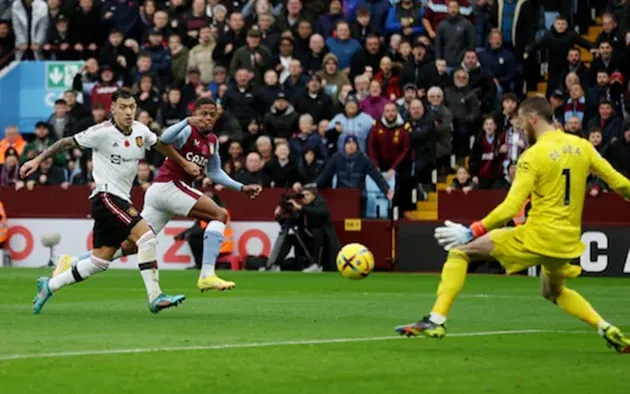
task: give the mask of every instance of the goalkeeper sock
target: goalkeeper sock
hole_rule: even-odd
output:
[[[207,226],[204,232],[202,263],[202,269],[200,275],[202,279],[215,274],[215,268],[216,260],[220,252],[220,248],[223,242],[224,238],[225,224],[220,221],[212,221]]]
[[[468,264],[471,260],[466,253],[456,249],[449,251],[447,260],[443,266],[441,277],[441,281],[437,293],[437,299],[431,312],[430,319],[437,324],[443,324],[456,297],[463,288],[467,272]]]
[[[577,292],[564,286],[556,299],[555,303],[567,312],[580,319],[595,328],[598,329],[606,323],[604,319],[596,312],[589,302],[585,299]]]
[[[49,288],[53,293],[65,286],[82,281],[95,274],[106,270],[110,262],[91,255],[89,257],[81,260],[78,263],[54,278],[50,279],[49,284]]]

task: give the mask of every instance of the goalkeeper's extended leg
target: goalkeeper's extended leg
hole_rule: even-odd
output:
[[[557,305],[567,312],[585,322],[597,330],[598,334],[605,339],[609,347],[614,348],[617,352],[624,353],[630,353],[630,339],[626,338],[622,332],[616,327],[607,322],[591,305],[584,297],[574,290],[570,289],[565,286],[563,277],[550,275],[549,271],[543,268],[543,272],[541,276],[541,293],[543,297]]]
[[[417,322],[397,327],[395,330],[402,335],[412,336],[416,336],[420,334],[430,337],[437,338],[442,338],[446,333],[445,323],[451,307],[455,299],[462,289],[464,284],[467,273],[468,265],[471,261],[472,257],[479,258],[489,255],[493,246],[488,235],[484,235],[470,243],[449,251],[447,259],[442,268],[441,280],[437,292],[437,298],[430,314]]]

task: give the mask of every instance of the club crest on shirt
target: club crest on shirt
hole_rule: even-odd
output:
[[[131,216],[133,217],[138,216],[138,211],[133,207],[131,207],[127,209],[127,213]],[[137,137],[140,138],[142,137]]]
[[[140,136],[139,136],[135,139],[137,147],[141,148],[143,145],[143,138]]]

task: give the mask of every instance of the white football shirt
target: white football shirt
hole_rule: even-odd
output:
[[[150,129],[140,122],[134,121],[132,127],[131,133],[126,135],[109,120],[91,127],[73,136],[76,144],[82,148],[92,148],[93,174],[96,186],[90,197],[102,192],[110,193],[130,202],[130,193],[137,171],[138,162],[144,159],[146,151],[157,143],[158,138]]]

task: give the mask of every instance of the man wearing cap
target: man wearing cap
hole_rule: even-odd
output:
[[[561,89],[555,89],[552,93],[549,100],[551,105],[553,114],[552,119],[554,123],[557,122],[564,125],[565,100],[564,93]]]
[[[403,118],[406,122],[409,118],[409,106],[412,100],[417,99],[417,86],[412,83],[407,83],[403,88],[403,97],[399,98],[396,102],[398,112]]]
[[[67,16],[63,14],[58,14],[55,20],[55,27],[48,31],[48,36],[46,42],[43,47],[45,55],[52,60],[77,60],[77,55],[71,44],[69,30],[69,23]]]
[[[289,102],[284,92],[280,91],[277,95],[269,112],[265,113],[263,123],[263,132],[273,138],[289,139],[293,133],[298,132],[298,123],[299,115],[294,108]]]
[[[105,64],[100,66],[100,81],[95,84],[91,91],[90,100],[92,106],[98,105],[102,105],[106,113],[109,113],[111,107],[113,94],[119,87],[119,83],[115,80],[113,71],[109,64]]]
[[[44,122],[40,121],[36,123],[34,133],[35,139],[28,143],[24,149],[21,156],[20,161],[24,162],[32,159],[40,153],[52,145],[56,141],[50,135],[49,125]],[[64,153],[58,153],[53,158],[54,165],[61,166],[65,165],[66,160]]]
[[[164,85],[169,85],[172,79],[171,66],[171,57],[167,47],[164,41],[163,33],[159,30],[154,28],[150,31],[148,43],[146,50],[151,55],[151,70],[155,72],[159,76]]]
[[[257,86],[261,84],[263,78],[263,74],[270,61],[271,54],[268,48],[261,44],[261,36],[259,31],[255,29],[250,29],[247,34],[246,45],[236,50],[232,58],[230,66],[230,73],[233,77],[238,69],[245,68],[254,74],[253,83]]]

